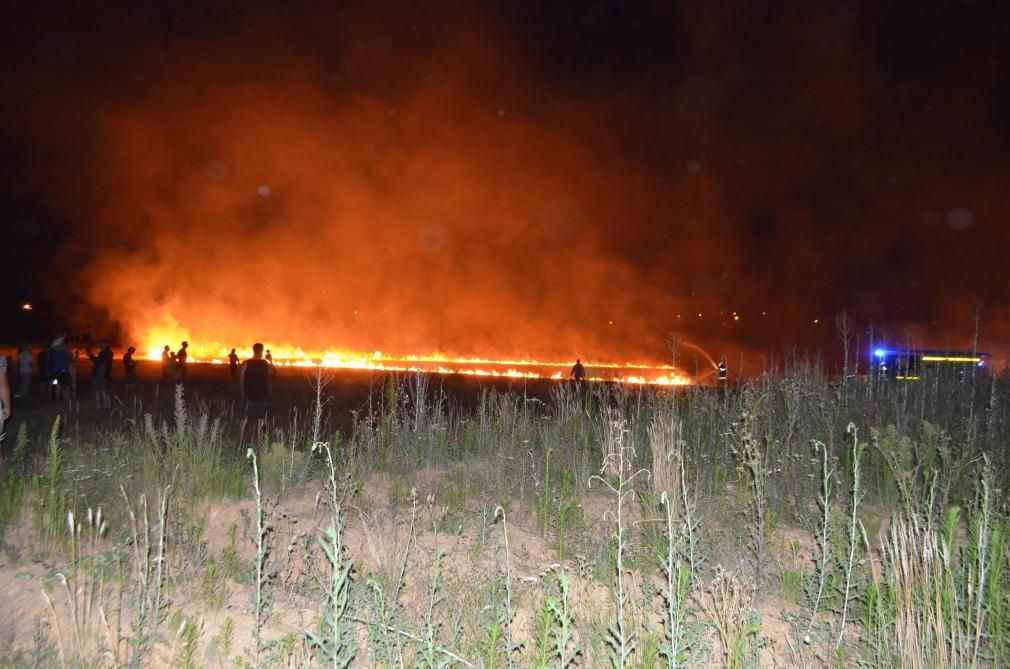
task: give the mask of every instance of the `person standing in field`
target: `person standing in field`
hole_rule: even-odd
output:
[[[179,350],[176,355],[176,378],[178,382],[185,382],[187,378],[188,341],[183,341]]]
[[[46,400],[52,399],[52,378],[50,363],[50,352],[48,346],[44,346],[39,352],[36,359],[38,372],[40,381],[40,400]]]
[[[584,390],[586,375],[586,371],[579,358],[577,359],[570,373],[570,378],[574,381],[575,392],[578,397],[583,409],[585,408],[586,394]]]
[[[65,336],[61,334],[56,337],[49,348],[48,363],[54,399],[60,401],[65,398],[73,401],[75,381],[73,369],[73,360],[70,352],[65,343]]]
[[[240,392],[244,401],[243,416],[240,426],[240,447],[243,442],[246,425],[249,420],[255,420],[257,436],[265,426],[268,410],[270,366],[263,357],[264,344],[256,342],[253,346],[253,357],[242,364],[239,383]]]
[[[170,346],[165,345],[161,354],[162,366],[162,375],[164,380],[168,380],[174,377],[173,376],[171,366],[171,357]]]
[[[20,348],[17,359],[19,378],[19,388],[16,397],[27,398],[30,392],[30,388],[33,372],[33,357],[29,345],[24,345]]]
[[[108,388],[112,373],[113,359],[113,354],[107,339],[101,339],[99,343],[100,349],[97,355],[92,354],[89,348],[85,349],[86,354],[93,364],[91,387],[95,394],[96,409],[111,409],[111,401],[108,392]]]
[[[268,368],[270,373],[271,378],[276,378],[278,369],[275,365],[271,352],[268,348],[265,352],[264,358],[268,364]]]
[[[123,357],[123,363],[125,375],[125,386],[128,391],[132,390],[136,382],[136,370],[137,364],[133,357],[136,350],[135,346],[130,346],[127,350]]]
[[[238,368],[239,358],[234,347],[229,354],[228,358],[229,364],[230,375],[234,378],[238,372]]]

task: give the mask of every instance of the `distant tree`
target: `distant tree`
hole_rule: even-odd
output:
[[[845,384],[850,375],[850,354],[852,339],[855,329],[854,318],[847,310],[843,309],[835,315],[834,321],[836,333],[842,344],[843,350],[843,384]]]

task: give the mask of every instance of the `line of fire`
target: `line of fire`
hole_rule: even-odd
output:
[[[394,372],[420,372],[438,374],[455,374],[478,377],[525,379],[546,379],[561,380],[569,378],[573,362],[529,360],[505,360],[478,358],[459,358],[436,355],[420,356],[391,356],[378,351],[370,353],[339,351],[307,352],[300,349],[278,349],[271,351],[272,361],[276,366],[298,368],[321,367],[335,369]],[[678,386],[695,384],[697,380],[671,365],[650,364],[634,362],[585,361],[586,380],[658,386]],[[215,353],[204,349],[201,354],[190,359],[194,363],[227,364],[228,349],[223,349]],[[147,360],[160,360],[161,347],[150,346],[147,351]]]

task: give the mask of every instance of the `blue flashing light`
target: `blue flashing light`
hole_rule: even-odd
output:
[[[887,350],[881,348],[877,348],[874,352],[875,357],[880,358],[884,358],[887,354]]]
[[[979,361],[977,364],[978,367],[984,367],[985,365],[985,361],[983,360],[979,360]]]

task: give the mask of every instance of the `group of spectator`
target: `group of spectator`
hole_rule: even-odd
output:
[[[162,376],[164,380],[179,383],[184,383],[188,377],[188,341],[183,341],[179,350],[175,352],[171,351],[170,346],[165,344],[162,353]]]
[[[64,334],[58,334],[49,345],[33,354],[31,346],[26,344],[19,347],[16,358],[7,357],[3,361],[9,388],[13,390],[13,399],[31,398],[33,384],[37,383],[37,396],[43,400],[76,400],[78,382],[75,364],[80,357],[80,350],[71,351]],[[102,339],[98,341],[99,351],[92,353],[91,348],[86,346],[83,351],[92,363],[91,387],[96,393],[96,403],[100,408],[109,406],[108,388],[112,375],[114,355],[107,339]],[[131,345],[123,355],[124,381],[128,390],[135,386],[137,364],[134,358],[137,349]]]
[[[66,342],[66,335],[62,333],[56,336],[50,345],[43,348],[34,357],[30,345],[20,345],[15,359],[10,356],[0,357],[0,434],[3,429],[3,423],[10,417],[13,399],[25,399],[31,396],[33,381],[37,378],[40,399],[71,400],[76,397],[76,372],[74,366],[77,353],[72,353]]]
[[[58,334],[49,346],[44,347],[34,356],[31,347],[26,344],[19,347],[16,358],[7,357],[3,362],[9,388],[13,389],[14,399],[31,397],[33,381],[38,380],[38,394],[43,399],[53,399],[74,398],[76,391],[76,373],[73,366],[78,354],[69,350],[65,334]]]
[[[11,412],[12,400],[31,397],[33,383],[37,378],[38,396],[41,400],[74,401],[77,395],[77,372],[74,364],[80,358],[80,351],[72,351],[66,340],[66,335],[60,333],[34,356],[30,345],[21,345],[15,358],[0,356],[0,433]],[[247,421],[252,420],[259,434],[267,418],[270,380],[275,374],[272,357],[261,343],[253,345],[253,357],[240,364],[238,355],[233,347],[228,357],[231,376],[237,377],[240,393],[244,402],[239,439],[244,435]],[[90,388],[93,392],[97,409],[111,409],[110,383],[112,379],[115,356],[108,339],[100,339],[96,353],[87,345],[83,352],[92,363]],[[162,379],[175,383],[184,383],[188,376],[188,342],[183,341],[179,350],[173,353],[166,345],[162,357]],[[130,346],[122,357],[125,389],[132,390],[137,380],[136,347]]]

